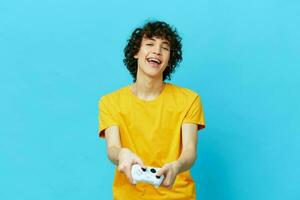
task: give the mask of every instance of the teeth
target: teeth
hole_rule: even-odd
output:
[[[153,58],[149,58],[148,61],[152,61],[156,62],[160,64],[161,63],[160,60]]]

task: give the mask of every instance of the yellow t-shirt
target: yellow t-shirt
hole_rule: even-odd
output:
[[[198,130],[205,127],[204,116],[200,96],[191,90],[174,85],[170,83],[166,83],[164,88],[160,95],[153,100],[147,101],[141,99],[134,95],[128,85],[116,91],[102,97],[99,102],[99,136],[104,138],[104,129],[116,124],[119,128],[122,147],[128,148],[142,159],[146,166],[160,167],[169,162],[177,160],[181,152],[181,127],[183,123],[193,123],[198,124]],[[195,199],[195,185],[189,171],[178,174],[172,189],[168,189],[164,187],[155,188],[149,184],[139,183],[136,185],[131,185],[124,174],[115,169],[115,177],[113,185],[113,195],[115,200],[139,200],[143,199],[156,200],[166,199],[169,200],[186,200]]]

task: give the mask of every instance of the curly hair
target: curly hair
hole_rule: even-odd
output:
[[[161,21],[151,21],[146,23],[143,27],[135,29],[131,35],[130,39],[127,41],[127,45],[124,49],[124,57],[123,61],[133,78],[133,82],[136,82],[137,70],[138,68],[137,61],[134,57],[138,52],[140,48],[143,37],[150,38],[156,37],[167,40],[170,44],[170,57],[168,67],[164,70],[163,75],[163,81],[167,79],[171,81],[171,75],[179,65],[182,59],[182,50],[181,37],[178,35],[177,30],[165,22]]]

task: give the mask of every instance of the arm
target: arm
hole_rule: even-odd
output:
[[[180,173],[190,169],[194,163],[196,159],[197,147],[197,124],[183,124],[182,127],[182,151],[180,156],[178,160],[177,159],[178,169],[178,173]]]
[[[186,123],[182,125],[182,149],[181,154],[177,160],[170,163],[165,164],[161,169],[157,175],[159,176],[163,174],[165,174],[165,178],[162,184],[163,186],[171,188],[172,186],[175,181],[177,174],[178,174],[185,171],[190,169],[196,159],[197,143],[197,124]]]
[[[118,170],[122,172],[127,176],[128,180],[132,183],[131,170],[131,166],[136,163],[144,167],[144,165],[141,159],[135,154],[128,149],[126,148],[122,148],[121,141],[120,142],[119,128],[116,126],[111,126],[105,130],[105,135],[107,147],[107,151],[108,157],[114,164],[118,166]]]
[[[111,126],[105,130],[105,134],[107,150],[107,154],[109,159],[116,165],[120,164],[119,163],[119,154],[121,150],[121,145],[119,133],[119,128],[116,126]]]

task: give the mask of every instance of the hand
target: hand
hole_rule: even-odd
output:
[[[167,188],[171,189],[175,181],[176,177],[179,172],[179,162],[177,161],[173,161],[175,162],[168,163],[163,166],[156,175],[159,176],[164,175],[165,177],[162,183],[161,182],[161,186],[167,187]]]
[[[133,184],[132,176],[131,175],[131,168],[133,164],[138,164],[142,167],[145,168],[145,167],[142,160],[135,154],[128,149],[126,148],[122,148],[119,153],[118,158],[119,162],[118,163],[118,170],[126,175],[126,176],[131,184]]]

